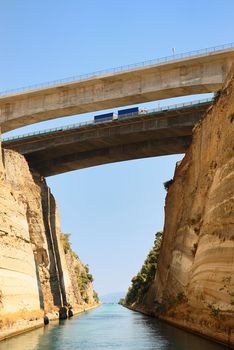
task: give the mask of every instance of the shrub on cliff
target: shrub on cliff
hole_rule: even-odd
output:
[[[99,297],[96,291],[94,289],[93,293],[93,297],[96,303],[97,302],[98,304],[99,300]]]
[[[132,278],[132,284],[129,289],[124,302],[128,305],[135,303],[140,303],[143,299],[153,280],[155,276],[157,268],[157,263],[160,251],[162,239],[163,232],[156,232],[155,238],[154,245],[150,251],[140,271],[137,275]]]
[[[170,180],[169,180],[163,183],[165,189],[167,192],[172,184],[173,184],[174,180],[172,179]]]
[[[61,238],[60,236],[61,241],[65,254],[69,253],[67,252],[72,250],[71,247],[70,238],[70,234],[61,233]]]
[[[93,278],[92,274],[89,273],[89,269],[88,265],[83,266],[85,267],[81,271],[79,265],[76,265],[75,270],[78,286],[82,297],[86,303],[87,295],[87,289],[89,284],[93,282],[94,279]]]
[[[79,259],[78,255],[73,251],[71,246],[70,239],[70,234],[61,233],[61,241],[65,254],[71,253],[70,254],[70,256],[74,258],[72,259],[73,263],[72,270],[74,269],[74,273],[82,299],[87,303],[89,303],[89,298],[87,294],[87,290],[89,289],[90,283],[92,283],[94,279],[92,275],[89,270],[89,266],[87,265],[83,265]],[[94,300],[98,302],[99,301],[98,296],[96,292],[94,292]]]
[[[87,278],[89,281],[89,282],[93,282],[94,279],[93,278],[92,273],[91,275],[89,271],[89,267],[86,263],[85,267]]]

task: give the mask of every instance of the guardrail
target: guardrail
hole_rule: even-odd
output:
[[[40,131],[32,132],[24,134],[11,137],[3,138],[3,142],[9,142],[17,140],[43,135],[55,133],[79,128],[90,125],[94,125],[101,124],[104,122],[113,122],[120,119],[109,119],[111,120],[100,121],[96,121],[92,120],[73,124],[68,125],[54,128],[46,129]],[[143,113],[139,114],[134,113],[123,115],[121,115],[121,119],[127,120],[126,119],[138,118],[139,116],[152,115],[166,111],[171,110],[180,109],[186,107],[197,106],[210,103],[213,101],[213,98],[208,98],[206,99],[202,99],[190,102],[175,104],[167,106],[163,106],[155,109],[147,110]]]
[[[138,68],[142,68],[148,66],[169,62],[177,61],[185,58],[194,57],[198,57],[229,49],[234,48],[234,43],[230,43],[222,45],[192,51],[184,53],[176,54],[155,59],[145,61],[133,64],[120,66],[115,68],[111,68],[90,73],[86,74],[72,76],[67,78],[56,80],[48,82],[36,84],[31,85],[14,89],[7,90],[0,92],[0,96],[5,96],[24,92],[28,91],[29,92],[38,89],[42,89],[52,87],[66,83],[76,82],[86,80],[91,78],[98,77],[109,74],[122,72],[127,71],[125,72]]]

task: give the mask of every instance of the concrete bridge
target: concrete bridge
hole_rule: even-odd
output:
[[[231,43],[228,47],[220,47],[203,50],[179,56],[175,56],[155,61],[145,62],[136,66],[124,67],[110,72],[93,74],[87,77],[80,77],[76,80],[68,82],[64,81],[55,83],[50,86],[32,88],[28,91],[16,92],[0,97],[0,122],[2,133],[30,124],[51,119],[83,113],[152,101],[162,99],[186,95],[214,92],[220,89],[225,78],[234,60],[234,47]]]
[[[29,163],[30,167],[38,171],[42,176],[49,176],[84,168],[109,163],[127,160],[180,153],[184,153],[191,142],[192,129],[194,125],[211,105],[212,100],[207,100],[162,108],[150,111],[146,114],[135,115],[127,115],[121,119],[105,122],[91,122],[29,134],[5,140],[2,147],[13,149],[19,152],[25,156]]]

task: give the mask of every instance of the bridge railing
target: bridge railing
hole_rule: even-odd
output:
[[[163,57],[132,64],[97,71],[86,74],[79,75],[75,75],[70,77],[52,81],[36,84],[31,85],[14,89],[7,90],[0,92],[0,96],[5,96],[24,92],[28,92],[39,89],[43,89],[63,84],[82,81],[87,80],[91,78],[99,77],[110,74],[130,71],[138,68],[142,68],[158,64],[170,62],[177,61],[185,58],[205,56],[205,55],[234,48],[234,43],[229,43],[221,45],[192,51],[184,53],[175,54],[168,56]]]
[[[103,123],[102,121],[88,120],[90,121],[86,121],[58,127],[32,132],[10,137],[3,138],[3,142],[8,142],[33,137],[49,134],[75,129],[91,125],[95,125]],[[121,115],[121,119],[129,119],[141,117],[147,115],[154,115],[158,113],[167,112],[165,111],[180,109],[186,107],[198,106],[210,103],[214,100],[211,97],[206,99],[202,99],[189,102],[182,103],[165,106],[159,107],[155,109],[146,110],[145,112],[140,114],[132,113],[124,115]],[[112,122],[116,120],[111,119],[109,120],[105,120],[104,122]]]

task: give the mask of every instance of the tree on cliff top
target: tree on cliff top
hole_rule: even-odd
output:
[[[153,247],[150,251],[140,271],[137,275],[132,278],[132,284],[129,289],[124,302],[128,305],[135,303],[141,303],[146,293],[154,279],[156,273],[157,267],[158,258],[160,253],[160,249],[162,240],[163,232],[161,231],[156,233]]]

